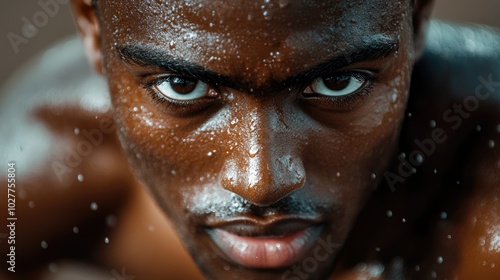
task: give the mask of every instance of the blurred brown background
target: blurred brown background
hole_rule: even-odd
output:
[[[60,38],[73,34],[75,30],[71,15],[69,4],[63,2],[68,2],[71,0],[54,0],[58,5],[58,11],[44,19],[39,12],[43,10],[39,4],[39,1],[45,3],[54,1],[46,0],[1,0],[0,5],[0,49],[1,57],[0,80],[0,87],[13,71],[38,52],[52,44]],[[490,25],[495,26],[500,28],[500,0],[436,0],[436,6],[434,12],[435,17],[451,21],[462,22],[470,22]],[[18,35],[25,34],[35,34],[25,44],[20,44],[16,53],[8,37],[11,32]],[[23,29],[24,24],[23,17],[33,23],[33,17],[38,14],[39,23],[45,23],[43,27],[39,28],[35,33],[34,30]]]

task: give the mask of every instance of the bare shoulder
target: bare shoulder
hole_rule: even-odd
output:
[[[410,279],[475,279],[499,279],[500,275],[500,58],[500,35],[495,29],[470,26],[456,26],[434,21],[430,26],[427,49],[414,70],[405,121],[401,131],[399,153],[395,155],[393,165],[383,174],[384,179],[362,213],[346,247],[350,253],[343,262],[352,266],[360,262],[385,264],[385,278],[390,279],[400,279],[397,272],[403,272]],[[366,235],[374,228],[382,228],[381,234]]]
[[[100,237],[106,215],[115,211],[127,196],[132,179],[120,150],[111,116],[110,105],[104,80],[92,73],[86,61],[78,39],[74,38],[48,50],[16,74],[2,88],[0,107],[0,157],[3,162],[14,162],[16,169],[16,215],[18,219],[16,226],[16,249],[18,261],[28,261],[35,264],[42,259],[46,261],[55,256],[64,256],[65,244],[81,242],[78,248],[72,247],[73,253],[88,250],[94,238]],[[0,177],[6,176],[7,168],[0,170]],[[7,193],[6,186],[1,186],[0,193]],[[88,224],[97,220],[101,223]],[[76,242],[77,232],[80,239]]]
[[[446,272],[460,279],[476,278],[480,274],[482,279],[498,279],[500,275],[500,75],[500,34],[498,30],[479,26],[457,26],[435,21],[430,26],[427,51],[415,69],[407,118],[403,132],[402,146],[407,157],[405,161],[417,171],[408,181],[408,185],[414,185],[432,198],[422,201],[429,205],[423,212],[426,219],[426,226],[432,225],[434,232],[425,239],[433,247],[424,254],[434,256],[426,265],[428,273]]]

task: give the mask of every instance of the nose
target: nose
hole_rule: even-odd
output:
[[[224,164],[221,181],[222,187],[240,196],[255,205],[266,206],[273,204],[303,186],[305,181],[305,170],[293,140],[286,132],[286,128],[277,115],[265,110],[253,110],[242,118],[234,129],[234,144],[230,150]]]

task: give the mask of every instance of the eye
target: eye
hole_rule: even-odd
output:
[[[365,87],[369,80],[368,74],[359,72],[353,72],[351,73],[343,73],[336,75],[328,77],[323,77],[319,78],[314,81],[305,89],[304,94],[309,95],[313,94],[333,97],[337,97],[346,96],[357,92]]]
[[[155,81],[154,87],[159,94],[164,97],[175,100],[182,101],[187,101],[199,99],[206,96],[210,95],[210,88],[207,84],[195,79],[176,76],[168,76]]]

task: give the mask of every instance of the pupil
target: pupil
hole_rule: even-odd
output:
[[[180,94],[188,94],[190,93],[196,88],[197,82],[189,79],[174,77],[170,83],[171,88],[175,91]]]
[[[350,77],[344,76],[335,76],[337,77],[332,77],[324,79],[323,80],[324,83],[327,88],[331,90],[338,91],[345,89],[349,84],[351,79]]]

